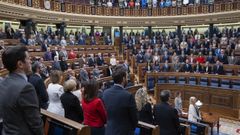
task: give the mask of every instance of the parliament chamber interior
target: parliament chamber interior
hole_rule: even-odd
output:
[[[123,135],[240,135],[240,0],[0,0],[0,131],[0,135]]]

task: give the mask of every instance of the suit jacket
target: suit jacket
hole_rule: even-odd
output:
[[[52,58],[53,58],[58,55],[59,57],[59,52],[54,50],[52,52]]]
[[[224,73],[223,66],[219,65],[219,67],[216,66],[218,65],[215,65],[213,70],[214,74],[216,74],[223,75]]]
[[[95,59],[94,58],[90,58],[89,57],[88,62],[89,67],[96,65],[95,64]]]
[[[206,60],[207,61],[212,64],[215,63],[214,57],[210,57],[208,56]]]
[[[163,72],[169,72],[170,70],[170,65],[166,66],[167,65],[163,64],[162,69]]]
[[[81,69],[80,72],[80,78],[79,79],[82,83],[84,81],[88,81],[89,79],[88,72],[85,70]]]
[[[60,62],[58,61],[53,61],[52,66],[52,70],[61,70]]]
[[[206,73],[211,74],[212,72],[212,67],[210,66],[208,66],[208,71],[206,67],[203,68],[203,72]]]
[[[24,45],[28,45],[28,42],[26,38],[21,38],[20,40],[20,44],[21,43]]]
[[[152,110],[151,103],[147,102],[142,108],[139,112],[138,110],[138,117],[139,121],[141,121],[151,124],[153,123],[153,115]]]
[[[202,72],[202,66],[200,64],[197,70],[197,65],[194,66],[194,72]],[[198,71],[197,71],[198,70]]]
[[[109,68],[107,68],[107,76],[112,76],[112,70],[109,66]]]
[[[134,134],[134,130],[137,125],[138,120],[137,119],[137,112],[135,100],[134,96],[127,91],[127,90],[122,87],[118,85],[114,85],[109,89],[105,90],[103,94],[103,100],[106,108],[107,114],[107,125],[105,133],[105,135],[132,135]]]
[[[79,65],[81,69],[86,62],[84,59],[86,58],[79,58]]]
[[[102,66],[104,64],[104,60],[102,56],[101,58],[99,57],[98,56],[96,61],[98,66]]]
[[[221,56],[220,54],[218,57],[218,60],[224,64],[228,64],[228,59],[226,55]]]
[[[83,122],[83,111],[81,106],[80,105],[79,99],[73,94],[70,92],[66,92],[62,94],[60,98],[65,112],[65,117],[77,122]]]
[[[160,135],[176,135],[178,134],[180,125],[179,120],[178,113],[176,109],[172,107],[167,103],[162,103],[158,105],[155,105],[153,110],[154,118],[154,123],[158,125],[159,125],[160,129]]]
[[[43,127],[43,123],[40,116],[38,100],[36,92],[33,86],[29,83],[27,81],[24,77],[20,75],[15,73],[11,73],[7,78],[0,83],[0,90],[1,88],[0,95],[0,115],[3,119],[3,132],[2,130],[3,135],[37,135],[42,135],[44,134]]]
[[[53,60],[52,55],[52,53],[50,52],[45,52],[44,55],[44,60],[47,61],[52,61]]]
[[[68,68],[67,62],[65,61],[60,61],[60,66],[62,71],[66,71]]]
[[[181,69],[181,64],[179,63],[175,63],[173,66],[175,72],[178,71],[182,70]]]
[[[186,63],[185,65],[184,63],[183,68],[183,72],[192,72],[192,68],[191,64],[188,64],[188,68]]]
[[[43,80],[40,76],[36,74],[32,74],[29,78],[28,81],[34,86],[38,97],[39,105],[40,108],[47,109],[48,105],[48,99],[49,101],[48,93],[47,93],[45,85]]]

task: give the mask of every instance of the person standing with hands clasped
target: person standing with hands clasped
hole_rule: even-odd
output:
[[[9,72],[9,76],[4,80],[0,84],[0,116],[3,120],[3,124],[2,135],[44,135],[43,127],[43,123],[40,116],[38,100],[36,92],[32,84],[29,83],[26,75],[31,73],[31,61],[28,52],[27,48],[23,46],[15,46],[17,47],[12,47],[5,50],[2,55],[2,59],[4,66]]]

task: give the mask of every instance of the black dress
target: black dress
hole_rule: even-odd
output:
[[[145,105],[144,105],[141,111],[138,111],[138,120],[144,122],[151,124],[153,123],[153,116],[151,104],[149,102]],[[140,135],[151,135],[151,130],[143,128],[140,128]]]

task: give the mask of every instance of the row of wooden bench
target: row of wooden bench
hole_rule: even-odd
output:
[[[137,76],[139,80],[139,82],[142,82],[140,83],[144,82],[144,77],[147,71],[147,63],[139,63],[138,62],[137,67],[132,68],[133,73],[137,73]],[[223,64],[224,73],[225,75],[234,76],[239,76],[240,74],[240,65],[233,65]],[[173,63],[169,63],[170,71],[171,72],[175,72],[174,69],[174,65]],[[162,67],[164,63],[160,63],[160,67]],[[206,65],[202,64],[201,64],[203,68]],[[210,66],[212,67],[215,66],[211,64]],[[183,64],[180,65],[183,66]],[[194,63],[193,66],[195,65]],[[177,71],[176,74],[178,73]],[[151,65],[153,65],[152,63]],[[213,71],[213,68],[212,69]]]

